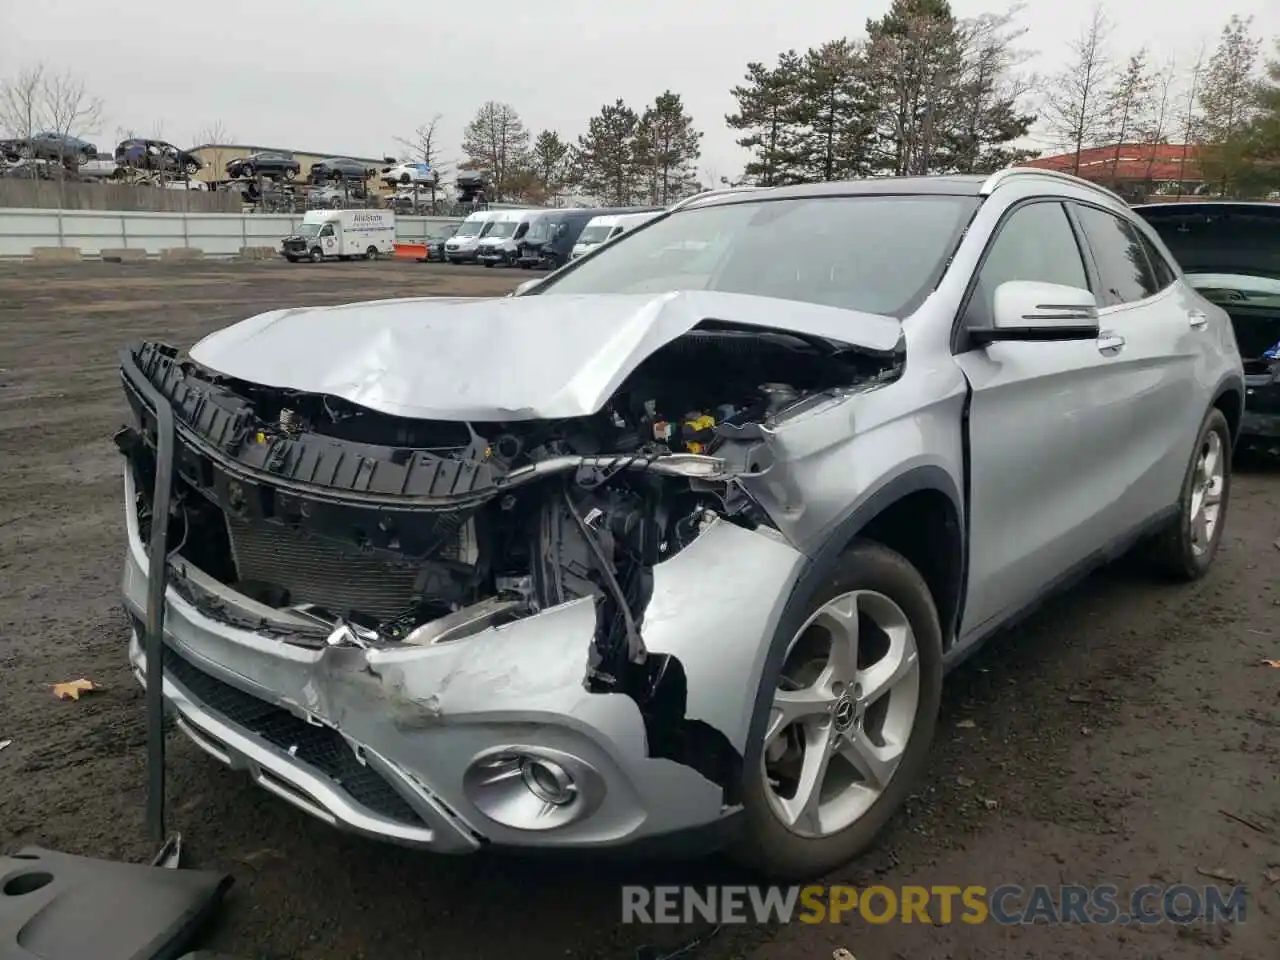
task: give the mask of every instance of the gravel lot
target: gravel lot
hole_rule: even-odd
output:
[[[1222,555],[1208,580],[1184,589],[1155,584],[1130,562],[1103,572],[991,646],[952,676],[931,775],[876,852],[831,880],[859,884],[1115,883],[1126,890],[1144,883],[1214,883],[1201,870],[1236,877],[1250,889],[1246,924],[1232,928],[865,925],[727,929],[688,957],[821,960],[843,945],[863,960],[958,958],[1273,958],[1280,956],[1280,882],[1280,816],[1280,673],[1259,661],[1280,658],[1280,470],[1256,463],[1237,473]],[[128,340],[155,336],[182,346],[229,322],[275,307],[414,295],[503,293],[527,274],[403,263],[120,265],[86,263],[68,268],[0,264],[0,738],[14,741],[0,756],[0,850],[36,843],[68,852],[144,861],[154,852],[143,828],[145,738],[141,695],[125,670],[126,627],[116,598],[123,527],[118,458],[108,439],[125,416],[114,354]],[[643,943],[673,944],[697,931],[619,925],[619,883],[743,882],[720,862],[644,864],[488,857],[446,860],[341,836],[247,783],[177,736],[171,739],[170,820],[185,836],[189,864],[228,868],[238,880],[208,946],[242,956],[266,958],[632,957]],[[106,686],[78,702],[55,701],[47,684],[83,676]]]

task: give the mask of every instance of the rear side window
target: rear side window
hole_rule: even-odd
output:
[[[969,309],[969,323],[982,327],[991,326],[995,290],[1000,284],[1011,281],[1032,281],[1058,284],[1088,290],[1090,285],[1073,229],[1062,205],[1057,202],[1036,202],[1017,208],[1002,225],[979,271],[976,288]]]
[[[1147,255],[1158,290],[1164,290],[1176,280],[1176,274],[1166,259],[1147,236],[1143,235],[1140,231],[1136,231]]]
[[[1157,282],[1138,233],[1129,223],[1110,213],[1094,207],[1078,205],[1076,209],[1086,238],[1093,253],[1101,283],[1099,306],[1111,306],[1139,301],[1153,295],[1161,289]]]

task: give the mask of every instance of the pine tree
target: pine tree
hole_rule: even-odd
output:
[[[680,95],[668,90],[656,98],[640,119],[637,133],[636,160],[647,186],[649,204],[665,206],[698,190],[696,163],[701,154],[700,143],[702,134],[693,128],[693,118],[686,112]]]
[[[1250,35],[1252,19],[1233,15],[1222,31],[1218,45],[1208,64],[1199,97],[1203,141],[1200,152],[1202,172],[1207,182],[1215,181],[1224,195],[1229,194],[1240,177],[1247,173],[1249,133],[1257,112],[1257,70],[1261,42]]]
[[[556,198],[566,185],[572,164],[571,149],[570,145],[564,142],[556,132],[551,130],[542,130],[535,139],[529,155],[529,168],[545,197],[549,199]]]
[[[947,0],[894,0],[889,10],[879,21],[868,21],[867,74],[876,108],[877,171],[897,175],[921,175],[954,166],[949,157],[944,156],[946,146],[955,139],[950,134],[962,113],[961,86],[964,72],[963,39]]]
[[[807,51],[801,64],[795,98],[789,117],[791,122],[785,137],[789,176],[801,181],[831,181],[865,176],[869,171],[868,140],[872,127],[871,109],[863,73],[864,64],[859,49],[847,39],[839,39]]]
[[[637,161],[639,116],[619,98],[614,104],[604,106],[599,114],[589,120],[587,132],[579,137],[577,147],[578,166],[577,175],[582,189],[604,204],[618,206],[633,205],[642,194],[643,180]]]
[[[753,157],[744,167],[744,180],[763,186],[773,186],[791,182],[790,159],[786,149],[796,103],[798,79],[801,69],[801,57],[794,49],[779,55],[777,66],[770,68],[759,62],[748,62],[744,84],[736,86],[730,92],[738,102],[738,113],[725,116],[726,123],[732,130],[743,131],[747,134],[736,141],[738,145],[751,151]]]
[[[962,66],[957,88],[959,107],[949,125],[948,138],[943,147],[952,168],[959,173],[989,173],[1018,163],[1034,155],[1031,151],[1013,147],[1012,143],[1026,136],[1037,116],[1021,110],[1020,103],[1031,85],[1029,79],[1014,72],[1029,55],[1014,49],[1014,43],[1027,33],[1026,28],[1014,26],[1015,10],[1001,14],[984,14],[961,25]]]

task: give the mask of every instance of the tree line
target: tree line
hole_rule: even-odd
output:
[[[1069,60],[1063,71],[1047,80],[1040,121],[1056,145],[1074,158],[1069,172],[1081,173],[1081,155],[1086,149],[1113,147],[1109,160],[1113,178],[1125,144],[1178,144],[1179,170],[1198,168],[1208,191],[1228,197],[1260,196],[1280,187],[1280,38],[1273,38],[1274,57],[1263,60],[1263,40],[1253,35],[1253,19],[1230,15],[1211,52],[1207,41],[1189,58],[1171,57],[1156,63],[1146,47],[1118,53],[1111,45],[1112,24],[1102,6],[1095,7],[1079,37],[1069,42]],[[1155,151],[1147,152],[1147,181],[1155,162]]]
[[[666,205],[699,190],[697,168],[702,133],[696,130],[680,95],[668,90],[639,112],[617,98],[588,121],[587,131],[571,142],[549,128],[533,136],[511,104],[491,100],[482,105],[463,132],[461,170],[483,172],[490,189],[490,199],[546,202],[571,191],[583,192],[608,205]],[[400,142],[414,159],[442,170],[437,115]]]
[[[1018,24],[1022,5],[964,20],[955,17],[947,0],[894,0],[882,18],[867,20],[862,39],[839,38],[804,51],[781,51],[773,63],[749,62],[742,81],[731,90],[737,108],[723,119],[749,157],[740,177],[721,181],[765,186],[875,176],[989,172],[1038,155],[1024,146],[1032,131],[1075,160],[1066,169],[1106,181],[1105,171],[1083,170],[1085,152],[1109,146],[1113,181],[1127,146],[1181,144],[1182,170],[1200,170],[1209,190],[1227,196],[1256,196],[1280,188],[1280,37],[1268,59],[1251,19],[1232,15],[1212,46],[1207,40],[1190,59],[1156,59],[1147,48],[1117,52],[1111,42],[1112,25],[1103,6],[1093,8],[1079,36],[1068,42],[1068,61],[1061,71],[1046,77],[1029,70],[1032,54],[1018,46],[1027,31]],[[697,172],[702,137],[679,94],[667,89],[639,111],[620,99],[604,104],[575,139],[548,128],[533,134],[510,103],[488,101],[465,127],[459,169],[485,173],[489,199],[547,203],[567,193],[583,193],[609,205],[665,204],[710,186]],[[0,123],[22,136],[41,126],[65,134],[89,129],[103,109],[78,78],[37,67],[0,86]],[[408,156],[443,172],[438,114],[398,141]],[[1146,180],[1151,180],[1157,151],[1148,149]]]

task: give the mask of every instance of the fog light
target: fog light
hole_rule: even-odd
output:
[[[491,749],[474,758],[464,775],[463,785],[466,796],[478,811],[490,819],[507,827],[524,831],[554,830],[589,817],[600,807],[605,795],[604,780],[589,762],[566,752],[539,746],[508,745]]]
[[[533,757],[526,757],[521,760],[520,766],[521,776],[525,785],[531,793],[540,800],[554,806],[563,806],[571,802],[576,795],[576,787],[570,774],[561,766],[549,760]]]

